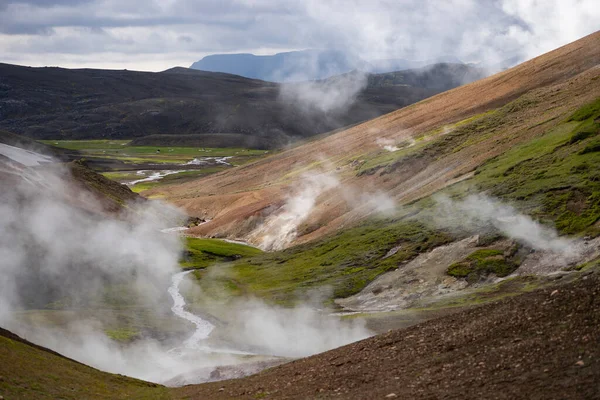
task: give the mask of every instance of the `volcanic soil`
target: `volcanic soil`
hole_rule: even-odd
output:
[[[405,329],[393,331],[324,353],[276,367],[247,378],[178,388],[174,393],[177,397],[200,399],[262,398],[285,399],[317,399],[332,398],[363,399],[392,398],[417,399],[600,399],[600,273],[590,271],[562,278],[554,286],[467,310]]]

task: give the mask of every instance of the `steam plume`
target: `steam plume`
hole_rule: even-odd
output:
[[[166,204],[148,201],[126,205],[127,212],[118,216],[99,214],[100,207],[90,195],[72,190],[67,171],[52,172],[53,168],[47,168],[44,172],[22,169],[22,182],[0,193],[0,325],[32,341],[99,369],[161,383],[174,382],[182,384],[206,381],[215,367],[240,363],[238,348],[256,354],[287,356],[308,355],[369,336],[369,332],[357,323],[349,324],[321,315],[304,306],[293,309],[270,307],[257,301],[239,301],[244,305],[253,304],[237,317],[239,327],[233,337],[235,344],[214,346],[209,338],[197,346],[185,347],[185,339],[192,336],[194,326],[178,319],[171,311],[173,304],[167,290],[174,277],[184,279],[177,264],[183,245],[177,235],[161,233],[162,229],[177,223],[183,214]],[[132,316],[146,323],[145,318],[158,318],[175,329],[175,333],[157,339],[150,331],[128,345],[117,344],[106,335],[106,320],[119,320],[121,306],[135,310],[144,310],[149,316]],[[337,184],[337,180],[329,176],[308,180],[302,196],[290,202],[287,212],[292,220],[298,220],[311,208],[318,193]],[[56,307],[73,311],[79,317],[47,325],[29,322],[26,311]],[[98,305],[110,300],[112,296],[125,296],[115,300],[115,309],[102,307],[101,318],[95,316]],[[177,305],[180,314],[185,314],[181,300]],[[207,327],[198,323],[195,330]],[[50,312],[43,315],[57,315]]]
[[[520,213],[512,207],[501,203],[484,195],[471,195],[460,201],[454,201],[446,196],[437,196],[436,200],[440,211],[437,221],[441,226],[458,227],[476,232],[488,226],[492,226],[508,237],[528,245],[533,249],[549,251],[567,258],[573,257],[576,252],[576,243],[572,240],[559,237],[554,229],[540,224],[528,216]]]
[[[279,250],[285,248],[294,240],[297,235],[297,227],[308,218],[316,203],[318,197],[324,192],[339,185],[339,181],[334,175],[325,173],[319,174],[306,174],[302,177],[299,191],[288,198],[282,210],[268,217],[265,222],[249,235],[250,242],[258,243],[263,250]]]

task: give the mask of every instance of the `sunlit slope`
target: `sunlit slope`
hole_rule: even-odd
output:
[[[575,110],[595,100],[600,94],[600,33],[598,32],[496,75],[441,94],[411,106],[322,139],[306,143],[250,165],[178,186],[170,187],[166,197],[195,215],[211,218],[211,222],[192,230],[196,234],[243,236],[256,227],[267,215],[280,207],[288,193],[293,191],[298,178],[308,171],[330,171],[340,179],[344,189],[353,188],[362,192],[385,191],[400,204],[405,204],[433,193],[459,180],[468,179],[477,167],[517,145],[542,136],[567,119]],[[316,206],[296,242],[317,238],[363,219],[370,212],[360,207],[350,207],[337,188],[320,195]],[[383,138],[401,147],[410,142],[415,144],[391,153],[380,147]]]
[[[146,399],[165,399],[169,398],[166,388],[159,385],[100,371],[64,357],[52,351],[28,342],[9,332],[0,328],[0,380],[0,396],[6,399]]]

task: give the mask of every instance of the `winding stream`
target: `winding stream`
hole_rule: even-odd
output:
[[[179,286],[186,275],[193,271],[184,271],[179,273],[174,274],[172,278],[172,283],[168,290],[173,300],[174,304],[171,309],[177,316],[190,322],[196,326],[194,334],[183,343],[183,347],[190,349],[199,349],[202,347],[198,344],[203,340],[207,339],[210,334],[214,329],[214,325],[207,321],[185,310],[185,300],[180,292]]]
[[[133,186],[139,183],[146,182],[150,182],[160,180],[166,176],[183,172],[185,172],[188,170],[164,170],[160,171],[151,172],[149,176],[125,183],[128,186]],[[136,173],[139,175],[143,175],[149,171],[141,170]]]

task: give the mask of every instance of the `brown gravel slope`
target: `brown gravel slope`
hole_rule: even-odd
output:
[[[174,394],[183,398],[204,399],[261,398],[284,399],[321,399],[328,398],[361,399],[591,399],[600,399],[600,273],[588,273],[578,280],[482,306],[401,330],[393,331],[318,355],[274,368],[248,378],[180,388]]]
[[[162,194],[159,188],[150,194],[164,196],[172,202],[188,210],[189,214],[211,218],[211,222],[196,228],[190,232],[201,235],[219,235],[242,236],[252,228],[251,216],[258,220],[281,204],[287,193],[294,190],[294,182],[304,171],[316,169],[334,171],[346,186],[368,191],[383,190],[395,198],[399,203],[406,203],[432,193],[516,144],[541,135],[576,109],[600,95],[600,36],[600,31],[575,42],[488,78],[443,93],[413,105],[324,138],[306,143],[253,164],[233,169],[199,180],[176,186],[171,186]],[[486,137],[469,146],[443,154],[432,154],[431,159],[419,158],[406,162],[401,170],[389,174],[357,175],[352,161],[376,157],[382,152],[376,139],[390,139],[397,142],[423,134],[506,104],[525,94],[529,106],[511,113]],[[366,216],[344,204],[344,197],[332,190],[320,198],[316,211],[306,224],[320,227],[316,231],[299,238],[299,242],[321,237]]]

